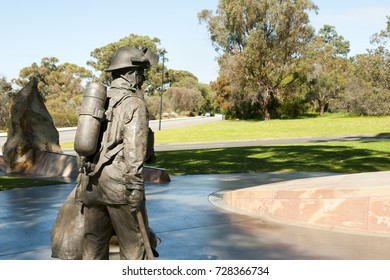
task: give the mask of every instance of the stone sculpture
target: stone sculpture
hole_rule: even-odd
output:
[[[59,135],[57,130],[54,125],[52,118],[45,105],[42,97],[38,90],[38,82],[36,78],[31,78],[27,85],[18,92],[13,98],[11,105],[11,119],[8,130],[7,140],[3,147],[3,155],[7,173],[27,173],[33,166],[38,152],[45,151],[59,153],[63,153],[59,143]]]

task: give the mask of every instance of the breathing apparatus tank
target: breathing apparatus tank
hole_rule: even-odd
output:
[[[107,95],[107,90],[105,86],[95,82],[93,82],[88,84],[83,93],[83,99],[79,114],[78,126],[77,127],[74,144],[74,149],[79,156],[79,172],[86,173],[86,162],[87,158],[95,153],[98,145],[100,129],[102,120],[105,118],[105,106]]]

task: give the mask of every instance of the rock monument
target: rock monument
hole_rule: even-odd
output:
[[[3,147],[3,155],[7,173],[27,173],[33,168],[36,158],[37,152],[43,151],[59,153],[63,153],[59,144],[59,134],[54,125],[53,120],[45,105],[42,97],[38,90],[38,82],[36,78],[31,78],[27,85],[18,92],[13,98],[11,105],[11,120],[9,124],[7,140]]]

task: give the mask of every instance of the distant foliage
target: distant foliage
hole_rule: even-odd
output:
[[[45,100],[45,104],[51,115],[57,127],[62,127],[77,126],[78,112],[81,105],[83,89],[83,84],[89,81],[92,77],[91,71],[77,65],[68,63],[60,64],[58,59],[53,57],[48,58],[43,58],[40,65],[34,63],[29,67],[23,68],[20,72],[20,77],[16,80],[16,84],[22,87],[27,84],[30,78],[34,76],[39,79],[38,88]]]
[[[358,55],[354,58],[352,70],[349,76],[346,85],[346,90],[334,104],[335,110],[341,110],[353,114],[362,115],[381,116],[390,114],[390,51],[389,47],[390,43],[390,17],[388,17],[387,28],[372,36],[371,41],[373,48],[367,51],[367,53]]]
[[[1,77],[0,80],[0,131],[4,131],[7,130],[8,125],[10,118],[10,111],[11,99],[14,92],[12,88],[12,85],[9,81],[8,83],[5,77]]]
[[[339,99],[332,103],[331,108],[332,111],[338,111],[345,112],[349,113],[353,115],[378,116],[383,116],[390,115],[390,90],[382,88],[374,88],[368,83],[361,79],[351,78],[351,80],[347,82],[346,87],[346,91],[341,95]]]

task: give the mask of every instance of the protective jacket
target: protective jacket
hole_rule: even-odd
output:
[[[129,200],[130,190],[144,190],[143,167],[146,156],[148,136],[148,116],[147,107],[141,91],[132,87],[130,83],[121,77],[112,82],[107,94],[106,113],[106,119],[102,124],[102,131],[99,152],[95,155],[94,160],[96,164],[96,168],[91,177],[81,173],[80,172],[77,184],[76,199],[86,204],[122,205],[128,204]]]

